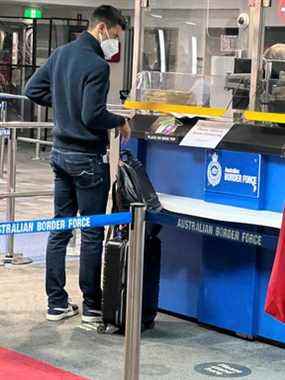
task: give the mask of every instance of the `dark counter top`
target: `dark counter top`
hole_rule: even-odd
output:
[[[234,150],[251,152],[265,154],[276,155],[285,157],[285,127],[268,127],[255,125],[245,124],[236,124],[225,137],[223,141],[219,144],[218,149]]]
[[[273,127],[249,124],[236,124],[229,132],[218,146],[217,149],[221,149],[237,151],[243,151],[264,154],[275,155],[285,157],[285,127]],[[188,132],[197,122],[200,118],[195,118],[190,121],[188,119],[183,126],[177,128],[175,134],[168,136],[154,133],[152,130],[152,126],[158,116],[140,115],[136,115],[131,122],[134,138],[143,139],[165,143],[179,144],[183,138]]]

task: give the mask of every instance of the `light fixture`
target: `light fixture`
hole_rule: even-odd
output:
[[[189,21],[185,22],[185,24],[193,26],[196,26],[197,24],[193,22],[187,22]]]
[[[24,17],[30,19],[42,19],[43,17],[43,13],[41,9],[39,8],[32,8],[28,7],[24,9]]]
[[[161,68],[161,72],[166,72],[166,55],[165,40],[165,36],[164,31],[163,29],[159,29],[158,32],[159,39],[160,53]]]
[[[198,44],[197,37],[193,36],[192,37],[192,74],[197,75],[197,69],[198,51]]]

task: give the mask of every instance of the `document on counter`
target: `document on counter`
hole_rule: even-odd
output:
[[[187,118],[192,119],[198,117],[198,115],[190,114],[173,113],[172,113],[170,114],[173,116],[177,119]]]
[[[175,113],[171,112],[173,113],[169,113],[177,119],[187,118],[191,119],[195,118],[212,119],[219,119],[222,117],[218,116],[216,117],[212,115],[207,115],[189,114]]]
[[[200,120],[187,134],[183,139],[180,145],[182,146],[215,149],[232,127],[233,123],[229,121],[211,120],[212,121],[206,120]]]

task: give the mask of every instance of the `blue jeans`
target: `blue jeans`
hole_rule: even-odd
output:
[[[110,180],[109,165],[104,163],[101,155],[53,150],[51,156],[51,163],[55,176],[55,195],[54,200],[55,218],[70,217],[77,216],[78,212],[83,216],[87,216],[106,213],[106,209],[110,184]],[[104,236],[104,228],[87,228],[82,230],[81,237],[80,267],[79,282],[81,290],[83,294],[83,303],[89,308],[101,310],[101,273],[102,251]],[[66,281],[66,270],[65,266],[66,250],[68,243],[72,237],[72,231],[50,232],[47,248],[46,261],[46,288],[49,307],[67,307],[68,303],[68,295],[65,289]]]

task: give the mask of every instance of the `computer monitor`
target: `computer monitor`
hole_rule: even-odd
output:
[[[234,73],[251,73],[251,59],[240,58],[236,58],[238,59],[235,59],[234,69]]]
[[[270,60],[271,64],[272,62],[271,79],[278,80],[280,77],[280,72],[285,72],[285,61],[275,60]]]
[[[233,104],[232,102],[233,109],[247,109],[249,105],[249,92],[245,90],[236,90],[233,94]],[[236,60],[235,58],[234,69],[234,73],[237,74],[244,74],[251,73],[251,59],[237,58]]]

